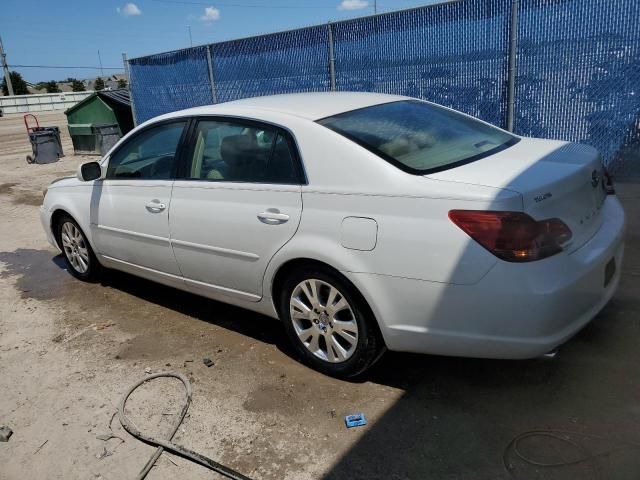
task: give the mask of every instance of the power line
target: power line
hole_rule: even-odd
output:
[[[12,64],[7,66],[11,68],[40,68],[63,69],[94,69],[99,70],[103,69],[118,70],[122,70],[122,67],[111,67],[89,66],[63,66],[41,65],[22,65]]]
[[[325,9],[335,10],[336,6],[300,5],[246,4],[236,3],[223,3],[215,1],[215,6],[238,8],[275,9]],[[210,6],[213,2],[205,2],[190,0],[150,0],[159,3],[206,6]],[[410,3],[419,4],[416,6],[427,6],[440,3],[446,3],[453,0],[393,0],[405,3]],[[370,0],[363,8],[372,7],[376,15],[379,9],[378,0]],[[393,10],[395,7],[387,7],[387,9]]]
[[[273,9],[273,8],[282,9],[335,9],[335,6],[313,6],[291,5],[277,5],[269,4],[265,5],[251,4],[223,3],[219,2],[215,2],[216,7],[217,6],[239,8],[250,8]],[[151,0],[160,3],[167,3],[191,5],[197,5],[210,6],[212,2],[203,2],[183,0]]]

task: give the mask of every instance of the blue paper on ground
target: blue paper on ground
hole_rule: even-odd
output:
[[[357,414],[349,415],[345,416],[345,423],[347,427],[348,428],[349,428],[366,425],[367,421],[363,413],[359,413]]]

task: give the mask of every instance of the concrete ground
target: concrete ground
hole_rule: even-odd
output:
[[[15,431],[8,443],[0,443],[0,479],[132,479],[155,449],[124,433],[116,418],[112,423],[114,438],[102,441],[123,392],[148,372],[175,371],[188,375],[193,386],[193,404],[174,441],[228,465],[255,479],[593,479],[636,479],[640,477],[640,208],[640,186],[625,184],[617,186],[628,213],[627,247],[620,288],[613,300],[591,324],[565,346],[553,361],[490,361],[388,353],[366,377],[356,382],[337,381],[310,370],[295,361],[277,321],[112,271],[101,284],[85,284],[73,279],[64,269],[62,258],[47,244],[37,216],[43,188],[54,178],[72,173],[84,158],[73,156],[62,113],[39,114],[42,125],[58,125],[63,131],[66,157],[51,165],[27,165],[28,142],[19,116],[0,117],[0,422]],[[138,427],[148,432],[166,432],[181,406],[182,393],[176,381],[158,379],[132,396],[130,414]],[[220,478],[187,460],[164,453],[149,475],[149,479]],[[343,415],[363,411],[370,422],[364,427],[346,430]],[[522,456],[539,463],[569,463],[565,466],[544,467],[525,462]],[[216,363],[209,368],[202,363],[206,356]],[[526,432],[544,430],[530,437]]]

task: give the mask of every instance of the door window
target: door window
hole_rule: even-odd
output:
[[[224,121],[204,120],[199,122],[196,129],[192,160],[187,173],[188,178],[201,180],[264,183],[294,184],[301,183],[296,157],[293,153],[292,143],[286,135],[273,128]]]
[[[150,128],[137,135],[118,149],[110,159],[107,171],[106,178],[143,179],[163,180],[172,178],[174,170],[176,153],[186,121],[169,123]]]

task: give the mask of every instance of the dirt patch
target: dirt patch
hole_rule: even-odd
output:
[[[73,278],[66,270],[66,264],[63,256],[47,249],[18,249],[12,252],[0,252],[0,262],[5,266],[0,273],[0,279],[11,279],[23,300],[52,301],[63,297],[65,314],[59,321],[59,330],[66,331],[83,328],[90,324],[115,323],[127,338],[113,353],[114,357],[125,360],[130,360],[190,357],[199,362],[202,358],[193,356],[193,352],[204,351],[207,355],[217,353],[236,343],[241,351],[251,347],[245,340],[252,337],[270,343],[286,342],[278,321],[268,318],[126,274],[107,270],[100,283],[86,283]],[[207,325],[217,325],[228,329],[214,339],[208,332]]]
[[[34,206],[38,206],[42,205],[43,199],[42,195],[31,191],[14,191],[12,202],[15,204],[27,205]]]
[[[138,334],[121,345],[116,355],[118,359],[129,360],[134,359],[138,360],[145,359],[149,360],[166,358],[167,353],[171,352],[175,355],[183,352],[187,353],[194,347],[195,339],[183,335],[177,336],[171,333],[165,334],[160,329],[152,333],[146,331],[142,334]],[[135,314],[128,318],[123,318],[121,323],[125,323],[124,328],[128,330],[126,323],[130,321],[135,321]],[[201,362],[200,358],[194,358],[189,354],[189,360]]]
[[[265,437],[233,439],[229,438],[223,438],[221,443],[223,448],[222,462],[227,465],[231,465],[238,471],[256,478],[267,480],[279,480],[285,478],[289,475],[294,475],[304,469],[304,464],[320,460],[313,457],[320,451],[319,445],[317,450],[299,451],[295,449],[286,451],[280,448],[266,436]],[[261,463],[256,462],[256,458],[264,459]],[[274,421],[273,426],[279,425]]]
[[[16,183],[4,183],[0,185],[0,195],[10,195],[13,204],[29,205],[34,206],[41,206],[43,198],[42,194],[33,191],[13,188],[19,185]]]
[[[0,184],[0,194],[10,194],[13,188],[13,187],[17,185],[17,183],[4,183]]]
[[[298,411],[302,409],[300,403],[301,398],[296,392],[294,388],[287,386],[263,385],[251,392],[248,398],[243,405],[246,410],[259,413],[283,413],[287,411]]]

